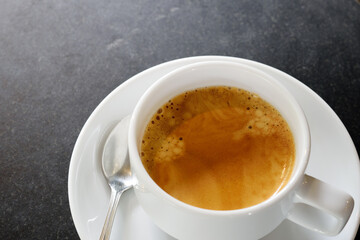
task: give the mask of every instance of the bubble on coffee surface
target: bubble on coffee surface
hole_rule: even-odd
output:
[[[157,151],[155,156],[154,161],[160,162],[165,161],[172,161],[184,154],[185,150],[185,146],[184,142],[182,138],[175,135],[169,135],[161,144],[161,148]]]
[[[277,110],[257,95],[244,90],[231,87],[217,86],[188,91],[171,99],[158,109],[151,119],[145,131],[141,148],[141,158],[147,171],[157,184],[167,192],[180,200],[195,206],[211,209],[223,210],[244,208],[261,202],[272,196],[284,186],[291,175],[295,151],[292,135],[287,124]]]

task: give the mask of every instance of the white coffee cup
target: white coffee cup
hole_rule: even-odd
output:
[[[129,131],[129,149],[131,168],[138,183],[134,187],[136,196],[140,204],[157,226],[170,235],[178,239],[258,239],[266,235],[276,228],[284,219],[288,219],[304,227],[323,234],[336,235],[343,229],[351,214],[354,202],[351,196],[305,174],[310,152],[310,134],[306,118],[301,108],[292,95],[274,78],[257,69],[242,64],[217,61],[211,61],[188,65],[171,72],[157,81],[146,91],[137,104],[131,119]],[[167,101],[177,95],[186,91],[207,86],[218,86],[221,85],[230,86],[244,89],[257,94],[276,108],[282,115],[288,123],[293,134],[295,142],[296,154],[293,172],[289,181],[283,189],[269,199],[256,205],[244,209],[220,211],[204,209],[192,206],[178,200],[167,193],[156,184],[149,175],[143,165],[139,154],[141,142],[145,128],[153,114]]]

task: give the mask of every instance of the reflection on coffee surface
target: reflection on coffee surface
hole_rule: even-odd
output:
[[[276,109],[257,95],[241,89],[222,86],[194,89],[177,96],[165,103],[152,117],[146,128],[142,141],[141,150],[141,159],[150,176],[162,189],[174,197],[188,204],[206,209],[221,210],[228,210],[239,209],[255,205],[269,198],[280,190],[287,182],[291,175],[294,163],[295,151],[293,136],[287,123]]]

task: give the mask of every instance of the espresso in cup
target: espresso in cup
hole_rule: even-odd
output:
[[[164,191],[179,200],[196,207],[214,210],[230,210],[246,208],[260,203],[268,199],[282,189],[288,182],[292,173],[295,159],[295,145],[292,133],[286,121],[274,107],[257,95],[248,91],[234,87],[222,86],[212,86],[187,91],[167,101],[154,113],[145,130],[142,140],[140,153],[142,162],[149,175]]]

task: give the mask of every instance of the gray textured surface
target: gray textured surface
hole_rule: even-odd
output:
[[[344,123],[353,139],[358,151],[360,147],[360,98],[360,5],[354,0],[307,1],[303,0],[239,1],[199,0],[189,1],[164,0],[154,1],[126,0],[108,0],[104,1],[90,0],[0,0],[0,239],[78,239],[70,214],[67,193],[67,176],[71,153],[77,137],[84,123],[98,103],[117,86],[130,77],[143,70],[160,63],[177,58],[199,55],[226,55],[252,59],[280,69],[297,78],[318,93],[334,110]]]

